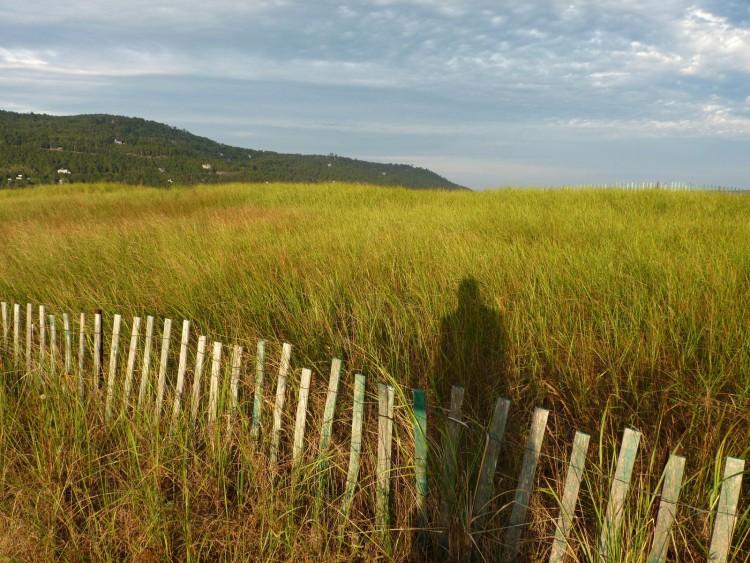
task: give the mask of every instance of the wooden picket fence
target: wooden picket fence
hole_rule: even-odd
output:
[[[78,399],[100,397],[105,424],[126,413],[131,404],[135,413],[153,409],[153,419],[174,429],[180,420],[189,420],[191,429],[202,413],[211,435],[220,420],[247,417],[250,440],[259,445],[261,433],[266,434],[270,472],[278,471],[281,464],[300,465],[313,448],[305,439],[313,370],[304,367],[291,388],[298,391],[290,449],[282,443],[288,387],[293,376],[291,343],[282,344],[274,396],[265,397],[267,364],[266,341],[256,342],[254,380],[247,384],[242,370],[243,346],[233,344],[229,363],[223,365],[225,345],[217,340],[209,351],[206,335],[197,336],[191,386],[187,395],[191,322],[183,320],[176,373],[170,370],[172,320],[163,320],[158,370],[152,382],[152,355],[158,339],[154,316],[147,317],[142,340],[140,318],[134,317],[123,376],[121,368],[122,317],[114,314],[106,362],[103,312],[95,313],[93,334],[87,328],[86,314],[81,313],[75,329],[68,314],[62,314],[63,328],[58,332],[57,317],[40,304],[37,319],[32,304],[26,304],[24,320],[21,305],[2,302],[2,347],[8,363],[18,377],[59,377]],[[414,531],[419,546],[433,556],[448,552],[452,519],[459,487],[461,441],[469,427],[463,413],[464,389],[453,386],[447,417],[439,407],[428,409],[426,392],[414,388],[410,401],[401,387],[392,382],[377,384],[377,453],[375,469],[375,525],[386,537],[391,531],[392,482],[401,468],[414,479],[413,486],[400,489],[417,509]],[[492,560],[518,561],[550,411],[535,408],[525,444],[517,449],[523,453],[507,524],[496,532],[503,535],[493,552],[482,554]],[[470,502],[465,541],[472,542],[472,533],[482,534],[498,495],[495,485],[501,448],[512,443],[505,437],[511,402],[503,397],[497,399],[488,427],[482,430],[483,447],[472,491],[464,491]],[[590,435],[576,431],[564,481],[556,484],[557,515],[551,546],[537,551],[549,553],[549,562],[560,562],[573,552],[576,508],[585,472]],[[599,562],[613,560],[609,551],[622,526],[642,433],[625,427],[614,474],[608,478],[609,490],[595,557]],[[726,457],[717,504],[709,509],[713,522],[707,561],[724,562],[731,558],[745,460]],[[679,500],[686,458],[671,454],[660,479],[659,499],[648,562],[667,562],[674,522],[681,504]],[[366,403],[365,375],[355,373],[348,464],[340,512],[348,515],[358,487],[370,486],[360,476]],[[322,476],[328,468],[343,365],[341,360],[333,358],[314,460]],[[408,460],[399,469],[393,465],[394,425],[398,421],[409,426],[394,434],[409,444]],[[252,391],[252,411],[240,412],[240,386]],[[273,407],[270,433],[262,427],[264,405]],[[203,366],[209,359],[208,396],[205,410]],[[228,368],[227,402],[219,399],[225,384],[222,365]],[[396,408],[403,412],[398,419],[393,416]],[[140,356],[140,379],[135,377]],[[428,431],[428,410],[433,423]]]

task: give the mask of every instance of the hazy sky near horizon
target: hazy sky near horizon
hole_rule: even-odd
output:
[[[2,0],[0,7],[0,109],[53,114],[108,113],[154,119],[230,145],[292,153],[337,154],[376,161],[403,162],[427,167],[455,182],[474,188],[508,185],[551,185],[623,181],[688,181],[750,188],[750,0],[364,0],[358,1],[112,0]]]

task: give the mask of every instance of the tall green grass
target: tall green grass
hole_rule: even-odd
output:
[[[718,489],[713,480],[723,456],[747,457],[750,450],[750,343],[746,303],[750,302],[750,199],[735,194],[612,190],[504,190],[480,193],[427,192],[334,184],[326,185],[233,185],[159,190],[112,185],[44,187],[21,191],[0,191],[0,299],[10,302],[46,304],[50,310],[118,313],[192,319],[201,333],[254,346],[256,338],[293,342],[298,365],[313,365],[322,373],[333,355],[343,358],[348,371],[429,390],[431,404],[447,405],[450,384],[465,385],[467,414],[484,425],[497,394],[514,399],[509,433],[521,442],[534,405],[552,409],[547,445],[571,443],[574,428],[603,438],[590,456],[601,473],[614,472],[609,458],[624,424],[643,431],[638,483],[647,490],[655,489],[667,453],[680,446],[687,454],[687,483],[681,499],[706,508]],[[122,558],[141,552],[180,558],[241,557],[237,540],[264,552],[268,559],[300,558],[300,539],[327,535],[325,525],[306,527],[283,511],[284,501],[265,494],[252,531],[236,519],[243,501],[223,477],[229,458],[190,459],[175,443],[165,450],[139,427],[121,428],[113,439],[89,413],[56,422],[48,402],[8,395],[3,403],[4,486],[26,491],[16,503],[4,500],[2,530],[22,529],[42,556]],[[58,452],[69,449],[79,456],[64,464],[85,484],[81,499],[99,499],[100,506],[74,509],[81,522],[98,526],[60,544],[66,524],[47,521],[40,508],[59,506]],[[708,536],[708,516],[693,516],[687,533],[674,541],[682,554],[699,554]],[[331,557],[358,557],[381,545],[365,531],[347,539],[345,551],[327,551]],[[531,536],[550,536],[554,503],[535,499]],[[590,515],[602,510],[607,480],[591,484],[593,498],[581,501]],[[624,548],[645,558],[646,532],[634,524]],[[541,466],[542,475],[557,476],[565,469],[550,459]],[[748,523],[739,525],[740,553],[748,554]],[[412,546],[397,543],[384,557],[407,557]],[[180,491],[204,486],[207,498],[194,499]],[[510,480],[518,463],[509,455],[504,463]],[[525,553],[541,557],[542,549],[528,545]],[[224,524],[207,521],[215,508]],[[42,491],[37,502],[25,497],[37,488]],[[94,549],[95,538],[105,538],[101,552]],[[646,514],[642,505],[632,505],[633,514]],[[555,453],[560,459],[568,456],[562,444]]]

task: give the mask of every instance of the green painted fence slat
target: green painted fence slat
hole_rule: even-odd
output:
[[[414,426],[415,458],[416,502],[417,506],[417,528],[423,528],[427,527],[427,503],[428,485],[427,464],[428,460],[427,431],[427,408],[425,391],[420,389],[413,389]],[[420,531],[419,538],[421,545],[426,541],[426,535]]]

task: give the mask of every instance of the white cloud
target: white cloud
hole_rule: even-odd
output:
[[[725,71],[733,71],[750,74],[750,28],[736,27],[726,18],[715,15],[707,11],[695,8],[690,10],[680,24],[687,57],[686,63],[682,69],[685,74],[693,75],[712,76]]]
[[[45,54],[28,49],[9,49],[0,47],[0,68],[11,69],[43,69],[48,66],[48,62],[44,59],[45,55],[49,57],[50,53]]]

